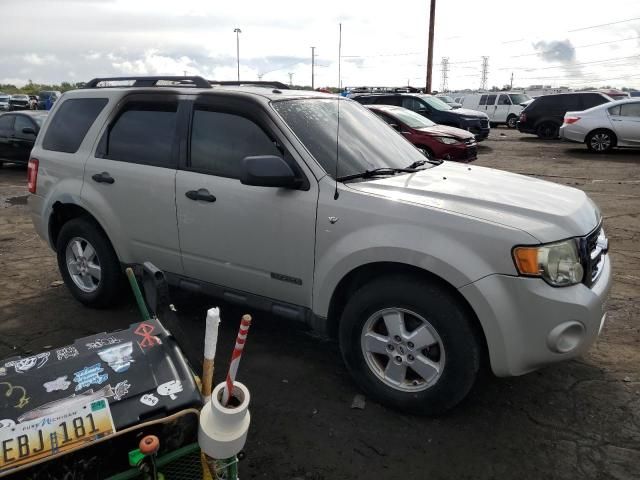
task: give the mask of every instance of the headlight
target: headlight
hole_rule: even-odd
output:
[[[521,275],[540,277],[553,286],[567,286],[576,284],[582,281],[584,273],[579,257],[577,245],[575,240],[570,240],[534,247],[517,247],[513,249],[513,257],[516,268]]]
[[[434,137],[435,139],[441,143],[446,144],[455,144],[460,143],[459,141],[454,138],[448,137]]]

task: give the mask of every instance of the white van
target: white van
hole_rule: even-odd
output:
[[[529,100],[529,96],[522,93],[500,92],[495,93],[473,94],[463,96],[460,100],[464,108],[476,110],[486,113],[492,124],[505,124],[510,128],[516,128],[516,123],[523,108],[520,104]]]

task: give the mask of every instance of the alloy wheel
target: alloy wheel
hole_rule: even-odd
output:
[[[406,309],[393,307],[377,311],[367,319],[363,327],[361,337],[361,348],[367,365],[377,378],[394,389],[406,392],[418,392],[428,389],[436,383],[442,374],[445,363],[445,354],[442,340],[433,326],[419,314]]]
[[[596,151],[600,152],[604,152],[610,148],[612,143],[610,135],[606,133],[598,133],[594,135],[590,140],[590,144],[592,148]]]
[[[101,268],[100,261],[94,247],[85,239],[81,237],[74,237],[68,242],[65,253],[65,261],[70,277],[78,288],[86,293],[91,293],[97,290],[99,286],[101,278]]]

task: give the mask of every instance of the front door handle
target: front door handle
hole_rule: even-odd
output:
[[[192,200],[197,201],[214,202],[216,201],[216,197],[210,193],[207,189],[203,188],[199,188],[201,189],[188,191],[185,193],[186,197]]]
[[[103,173],[94,174],[92,177],[93,180],[99,183],[103,183],[112,184],[116,181],[112,178],[108,172],[101,172]]]

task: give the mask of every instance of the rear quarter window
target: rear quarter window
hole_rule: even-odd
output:
[[[583,109],[588,109],[602,104],[608,102],[608,99],[603,95],[595,93],[593,94],[585,94],[582,99],[583,103]]]
[[[47,129],[42,146],[45,150],[69,153],[76,153],[80,146],[87,132],[109,100],[105,98],[79,98],[77,99],[68,99],[57,109]]]

